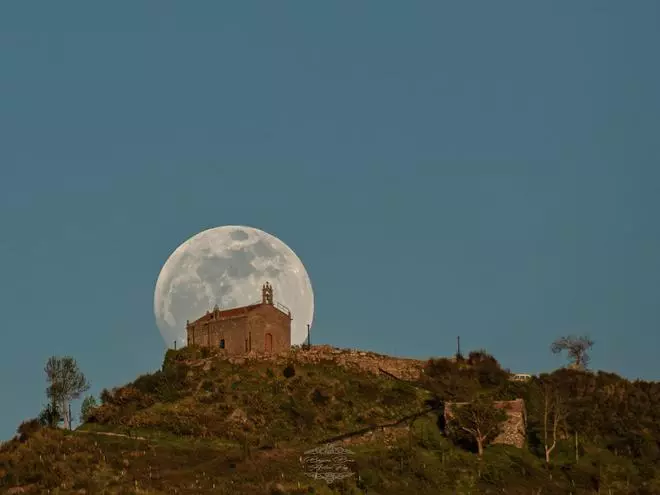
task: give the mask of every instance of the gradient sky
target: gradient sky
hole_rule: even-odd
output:
[[[177,245],[201,230],[225,224],[248,224],[278,236],[296,252],[308,269],[317,297],[313,342],[414,357],[451,355],[458,334],[465,350],[485,348],[513,371],[535,373],[560,367],[565,361],[549,352],[550,341],[565,333],[588,333],[595,341],[592,366],[634,378],[659,379],[660,177],[660,5],[659,1],[477,1],[187,2],[4,2],[0,7],[0,307],[3,349],[0,365],[0,439],[10,438],[21,420],[35,416],[46,402],[44,364],[50,355],[73,355],[92,383],[94,394],[161,367],[165,347],[153,317],[153,291],[160,268]]]

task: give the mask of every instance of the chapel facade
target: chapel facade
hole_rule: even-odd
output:
[[[281,304],[274,301],[272,287],[267,281],[262,288],[262,298],[260,303],[224,310],[220,310],[217,305],[214,309],[193,322],[187,322],[186,328],[188,345],[196,345],[204,347],[213,347],[220,350],[228,355],[238,355],[253,351],[261,353],[276,353],[291,348],[291,323],[292,319],[290,310]]]

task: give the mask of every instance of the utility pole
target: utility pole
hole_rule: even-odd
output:
[[[457,336],[457,357],[460,356],[461,356],[460,345],[460,336]]]
[[[177,342],[178,341],[174,340],[174,350],[178,349],[177,348]]]
[[[68,417],[69,429],[72,430],[72,418],[71,409],[71,405],[69,402],[68,407]]]
[[[310,324],[307,324],[308,335],[307,342],[307,346],[308,348],[311,347],[311,337],[310,328]]]

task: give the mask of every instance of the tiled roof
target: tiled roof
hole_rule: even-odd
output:
[[[235,308],[224,310],[219,311],[218,314],[220,318],[234,316],[247,313],[258,307],[262,305],[260,302],[259,304],[255,304],[247,306]]]
[[[218,319],[222,319],[230,317],[238,316],[246,314],[258,307],[262,305],[262,303],[258,303],[242,307],[233,308],[225,310],[217,311],[217,313],[213,311],[207,314],[192,322],[191,321],[191,325],[198,323],[212,320],[214,316],[214,313],[218,315]]]

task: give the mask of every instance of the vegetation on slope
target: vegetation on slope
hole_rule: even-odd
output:
[[[18,437],[0,446],[0,492],[22,485],[25,493],[174,493],[361,493],[378,494],[507,493],[512,494],[621,493],[660,494],[660,383],[631,382],[609,373],[564,369],[521,383],[509,381],[509,373],[485,352],[474,352],[466,359],[429,361],[424,378],[414,384],[346,369],[330,361],[312,365],[292,361],[278,363],[254,361],[239,366],[211,355],[209,350],[187,348],[167,353],[161,372],[143,376],[123,387],[101,393],[101,404],[87,412],[87,423],[74,432],[44,427],[36,420],[21,424]],[[442,415],[443,401],[472,401],[478,398],[484,400],[524,399],[527,407],[527,445],[522,449],[501,445],[488,445],[480,458],[472,441],[447,434]],[[299,459],[306,450],[342,435],[400,421],[410,429],[391,429],[395,434],[376,433],[369,437],[355,436],[350,443],[353,476],[329,485],[306,476]]]

